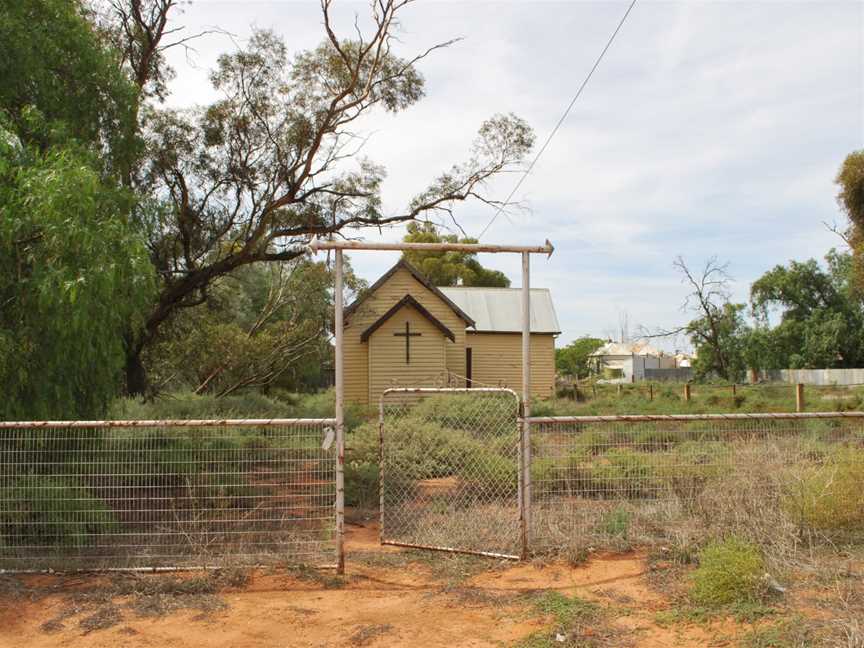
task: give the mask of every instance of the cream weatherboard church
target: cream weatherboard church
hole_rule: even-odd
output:
[[[346,401],[364,404],[376,404],[382,391],[388,387],[449,385],[463,387],[504,386],[519,390],[521,386],[521,300],[519,288],[436,287],[408,262],[400,260],[345,311],[344,348]],[[531,289],[531,351],[532,393],[539,398],[553,396],[555,378],[554,340],[560,331],[550,292],[546,289]]]

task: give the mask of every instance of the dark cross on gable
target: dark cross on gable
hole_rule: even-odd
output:
[[[410,364],[410,338],[422,336],[422,333],[412,332],[410,330],[410,324],[406,320],[405,327],[405,332],[401,333],[397,332],[392,335],[400,337],[405,337],[405,352],[406,364]]]

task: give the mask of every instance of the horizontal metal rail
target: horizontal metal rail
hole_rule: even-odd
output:
[[[382,403],[384,395],[396,393],[409,393],[432,394],[463,393],[467,394],[478,393],[506,393],[512,395],[518,400],[518,395],[514,390],[507,388],[489,387],[467,388],[445,388],[423,387],[396,387],[385,389],[382,393]]]
[[[285,419],[192,419],[140,420],[96,420],[92,421],[70,420],[40,421],[0,421],[0,429],[45,428],[130,428],[157,427],[229,427],[284,426],[304,426],[335,425],[335,418],[287,418]]]
[[[556,424],[579,423],[676,421],[710,421],[733,420],[779,420],[802,419],[833,419],[842,418],[857,419],[864,418],[864,412],[860,411],[848,412],[756,413],[704,414],[643,415],[607,415],[585,416],[536,416],[525,419],[531,424]]]
[[[309,245],[309,249],[315,254],[320,250],[360,250],[403,251],[407,250],[422,251],[456,251],[474,253],[533,253],[551,255],[554,251],[554,247],[547,238],[544,245],[536,246],[498,245],[474,243],[415,243],[397,242],[391,243],[342,240],[321,240],[314,237]]]

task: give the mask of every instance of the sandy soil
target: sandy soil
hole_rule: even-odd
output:
[[[142,617],[127,608],[122,598],[114,601],[120,619],[108,629],[83,631],[79,616],[68,614],[68,589],[94,587],[100,576],[26,578],[25,585],[49,590],[37,599],[6,592],[0,596],[0,648],[39,647],[97,648],[190,647],[260,648],[281,647],[367,646],[375,648],[507,646],[547,626],[549,619],[533,617],[523,595],[553,589],[587,598],[615,609],[614,628],[621,633],[621,645],[683,648],[732,645],[737,632],[734,624],[658,626],[653,617],[670,604],[647,584],[648,568],[644,554],[594,556],[583,565],[502,563],[490,561],[490,568],[467,578],[454,587],[425,564],[371,566],[349,560],[347,578],[341,586],[294,573],[257,571],[241,589],[227,587],[218,596],[228,607],[211,611],[180,610],[156,617]],[[376,526],[348,524],[348,552],[380,552],[383,557],[400,549],[378,546]],[[49,632],[42,625],[65,610],[67,614],[61,627]]]

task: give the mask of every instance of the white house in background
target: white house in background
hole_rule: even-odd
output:
[[[662,351],[657,350],[645,341],[639,341],[627,343],[614,342],[610,340],[591,355],[593,368],[599,374],[612,382],[633,382],[645,380],[645,369],[673,369],[681,366],[689,366],[689,359],[685,365],[683,357],[679,362],[678,356],[667,355]]]

